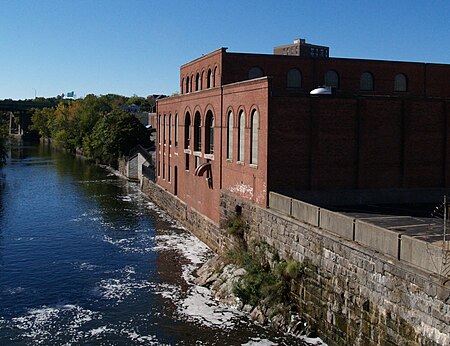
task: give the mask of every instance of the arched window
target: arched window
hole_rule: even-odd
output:
[[[250,163],[256,165],[258,164],[258,137],[259,119],[258,112],[259,111],[255,110],[252,112],[251,125],[251,142],[250,140],[251,148]]]
[[[325,77],[325,85],[330,87],[339,88],[339,76],[337,72],[333,70],[330,70],[326,72]]]
[[[212,72],[211,69],[208,69],[207,76],[207,88],[211,88],[213,84]]]
[[[190,91],[191,93],[194,89],[193,90],[194,79],[194,75],[191,75],[190,82]]]
[[[184,87],[185,83],[185,79],[183,77],[181,85],[181,94],[185,93]]]
[[[168,141],[170,146],[172,143],[172,126],[171,128],[172,122],[172,115],[170,114],[169,113],[168,129]]]
[[[213,83],[213,87],[214,87],[218,85],[220,80],[218,74],[218,69],[216,66],[214,69]]]
[[[204,71],[202,71],[200,81],[200,90],[203,90],[204,80],[204,75],[205,75]]]
[[[190,83],[189,77],[186,77],[186,86],[185,90],[186,88],[186,93],[189,93],[190,91],[189,87]]]
[[[166,143],[166,133],[167,129],[166,127],[167,121],[167,117],[168,116],[164,115],[163,120],[163,130],[162,128],[163,134],[163,142],[165,146]]]
[[[195,87],[195,91],[198,91],[200,86],[200,74],[198,73],[196,74]]]
[[[287,87],[291,89],[300,89],[302,86],[302,75],[300,71],[298,69],[294,68],[292,69],[290,69],[287,74]]]
[[[252,79],[262,77],[264,74],[263,70],[259,67],[255,66],[250,69],[248,73],[248,79]]]
[[[401,73],[395,76],[394,87],[394,91],[399,92],[405,92],[408,90],[407,76]]]
[[[158,118],[158,128],[157,132],[158,130],[157,136],[158,134],[158,142],[161,146],[161,139],[162,135],[161,130],[161,115],[159,115]]]
[[[231,110],[228,114],[227,136],[227,159],[229,159],[231,160],[233,156],[233,142],[234,124],[233,113]]]
[[[212,112],[208,111],[206,115],[205,126],[205,153],[208,154],[213,154],[214,152],[214,117]]]
[[[187,112],[185,118],[184,136],[185,140],[185,149],[188,149],[190,145],[190,131],[191,121],[190,114],[191,113]]]
[[[177,148],[178,144],[178,123],[179,125],[178,119],[178,115],[176,112],[175,117],[175,123],[174,127],[175,137],[174,135],[175,139],[175,145]]]
[[[201,117],[199,112],[198,111],[195,113],[194,122],[194,151],[201,151]]]
[[[241,111],[239,115],[238,136],[238,161],[240,162],[244,162],[245,139],[245,115],[244,111]]]
[[[360,90],[365,91],[373,91],[374,89],[374,78],[371,72],[365,72],[361,74],[360,81]]]

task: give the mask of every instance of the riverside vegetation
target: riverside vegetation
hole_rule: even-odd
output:
[[[131,113],[126,111],[124,106],[134,104],[141,105],[145,109],[146,99],[137,97],[128,98],[118,95],[109,94],[104,96],[87,95],[84,99],[70,100],[61,100],[58,106],[34,110],[31,129],[38,131],[41,137],[52,140],[59,146],[72,152],[78,152],[99,163],[117,167],[117,160],[120,156],[127,155],[132,148],[139,144],[145,147],[149,147],[151,143],[149,130]]]
[[[248,227],[240,216],[234,216],[227,221],[226,226],[227,231],[234,239],[235,246],[223,255],[216,256],[198,270],[197,284],[210,287],[216,297],[223,302],[237,307],[251,314],[251,318],[263,324],[267,324],[276,329],[297,334],[305,334],[309,333],[308,326],[299,320],[295,295],[296,285],[303,276],[307,263],[300,263],[296,261],[281,259],[275,249],[265,242],[254,240],[247,242],[245,235]]]

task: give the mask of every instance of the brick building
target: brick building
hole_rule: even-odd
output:
[[[423,189],[450,189],[450,145],[449,141],[450,117],[450,65],[353,59],[234,53],[222,48],[180,66],[180,95],[157,101],[157,184],[215,223],[219,222],[220,190],[226,190],[266,207],[268,191],[289,192],[299,198],[312,201],[337,201],[344,192],[361,201],[361,196],[383,198],[390,201]],[[311,95],[310,91],[323,85],[333,88],[333,95]]]

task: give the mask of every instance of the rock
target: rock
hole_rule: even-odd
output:
[[[265,315],[259,307],[258,306],[254,308],[250,315],[251,319],[252,319],[260,323],[261,324],[265,324],[266,320],[266,316]]]

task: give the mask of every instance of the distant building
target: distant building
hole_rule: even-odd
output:
[[[316,57],[329,58],[329,47],[307,43],[306,43],[305,39],[299,38],[294,40],[293,44],[286,45],[274,47],[274,54],[277,55],[300,56],[305,57]]]
[[[267,207],[269,191],[289,193],[302,200],[330,203],[380,202],[417,201],[428,197],[428,190],[450,189],[450,65],[355,59],[327,58],[301,56],[303,42],[299,41],[299,56],[234,53],[229,53],[224,47],[181,66],[180,71],[180,95],[157,101],[156,123],[157,135],[156,183],[182,201],[190,208],[218,223],[220,219],[220,191],[229,192],[263,207]],[[319,86],[326,86],[334,92],[328,95],[309,93]]]

